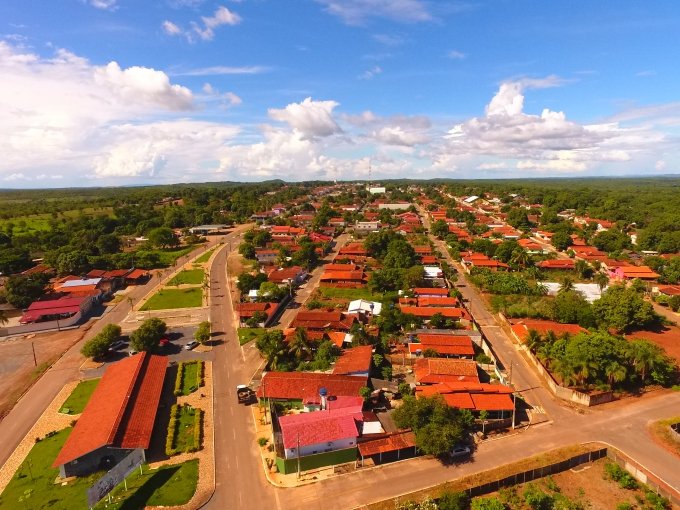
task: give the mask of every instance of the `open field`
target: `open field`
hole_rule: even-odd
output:
[[[78,384],[71,394],[64,403],[61,408],[61,412],[68,414],[81,414],[101,379],[91,379],[82,381]]]
[[[103,474],[101,472],[78,478],[67,484],[54,484],[59,470],[50,466],[73,429],[67,428],[37,442],[0,496],[0,508],[48,508],[58,510],[69,510],[75,508],[87,508],[86,489]],[[131,509],[143,508],[146,504],[163,505],[175,505],[185,503],[189,500],[195,491],[198,474],[198,461],[190,461],[183,464],[165,467],[151,471],[146,465],[141,476],[137,470],[128,477],[128,491],[121,487],[114,492],[114,504],[108,507],[104,500],[94,508],[108,508]]]
[[[185,289],[165,289],[161,290],[152,296],[140,309],[141,311],[154,310],[159,310],[198,307],[202,306],[202,289],[198,288],[189,288]]]
[[[165,266],[169,266],[173,264],[177,259],[189,253],[198,247],[198,245],[190,245],[192,246],[187,246],[175,248],[158,249],[154,250],[147,250],[153,253],[157,253],[160,258],[160,263]]]
[[[631,334],[627,335],[627,338],[646,339],[663,348],[669,356],[673,357],[680,366],[680,329],[678,326],[662,327],[657,331],[637,331]]]
[[[167,283],[167,285],[172,286],[176,286],[184,284],[191,284],[195,285],[203,283],[205,273],[203,269],[197,268],[199,269],[184,270],[180,272]]]
[[[113,216],[113,207],[102,207],[100,208],[85,208],[81,210],[70,210],[54,214],[56,215],[46,213],[42,214],[23,216],[2,220],[0,220],[0,230],[6,230],[9,226],[13,226],[12,230],[13,234],[17,234],[40,231],[48,231],[50,220],[55,220],[58,222],[64,218],[74,218],[81,214],[84,216]]]

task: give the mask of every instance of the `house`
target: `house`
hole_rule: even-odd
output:
[[[468,254],[462,257],[463,264],[467,272],[470,272],[473,267],[490,269],[492,271],[496,271],[500,269],[504,270],[509,269],[509,265],[499,261],[490,258],[484,254],[469,252]]]
[[[414,288],[413,291],[414,295],[418,297],[418,298],[423,297],[448,297],[449,293],[448,289],[444,288]]]
[[[370,317],[380,315],[382,308],[382,303],[370,301],[360,299],[358,300],[354,300],[349,303],[347,311],[348,314],[359,314],[365,317],[370,318]]]
[[[266,323],[275,315],[279,307],[279,303],[269,302],[252,302],[248,303],[238,303],[236,306],[236,310],[239,316],[240,327],[245,327],[247,326],[246,322],[259,312],[265,314],[265,318],[257,324],[260,327],[265,327]]]
[[[326,340],[330,341],[332,344],[341,349],[348,346],[351,346],[354,336],[349,333],[342,331],[316,330],[306,330],[306,334],[307,340],[311,343],[318,344]],[[295,335],[296,329],[294,328],[288,328],[284,330],[284,340],[287,344],[291,342]]]
[[[463,202],[466,204],[471,204],[480,198],[479,196],[473,195],[463,199]]]
[[[285,459],[294,459],[300,457],[350,448],[356,448],[357,440],[359,435],[358,424],[362,417],[361,408],[364,400],[359,398],[360,404],[349,407],[312,412],[287,415],[279,417],[278,421],[281,432],[281,439]]]
[[[218,235],[223,233],[228,227],[228,225],[222,224],[212,224],[208,225],[201,225],[189,228],[189,232],[194,235]]]
[[[292,328],[302,327],[312,330],[331,330],[348,332],[357,319],[355,315],[344,314],[339,311],[304,310],[299,312],[291,324]]]
[[[258,263],[264,265],[270,265],[274,264],[277,260],[279,255],[279,251],[271,249],[256,249],[255,253]]]
[[[340,356],[335,363],[332,374],[337,375],[343,375],[361,377],[365,380],[368,378],[372,361],[372,345],[367,345],[346,349]]]
[[[437,395],[441,395],[449,406],[476,412],[487,411],[487,419],[502,419],[510,416],[514,408],[514,402],[511,396],[513,392],[512,388],[499,384],[474,383],[462,382],[444,382],[426,386],[416,386],[416,397],[427,397]]]
[[[149,272],[143,269],[134,269],[125,276],[125,285],[140,285],[146,282],[150,276]]]
[[[320,278],[321,284],[327,286],[359,287],[364,286],[368,280],[367,274],[361,270],[347,271],[335,271],[326,269]]]
[[[530,239],[519,239],[518,244],[530,254],[543,254],[544,250],[543,246],[537,242]]]
[[[370,194],[382,194],[386,193],[386,189],[385,187],[381,187],[377,186],[375,187],[368,187],[368,190]]]
[[[625,266],[621,266],[609,271],[610,278],[618,280],[630,280],[634,279],[649,280],[656,280],[660,275],[647,266],[636,266],[629,265]]]
[[[385,203],[380,203],[377,208],[381,210],[383,209],[396,210],[406,210],[411,206],[411,202],[401,201],[399,202]]]
[[[97,300],[96,296],[84,297],[71,297],[67,295],[66,297],[42,301],[35,301],[29,306],[19,320],[20,324],[27,324],[54,321],[56,321],[56,328],[69,326],[75,324],[82,318],[87,316]]]
[[[429,296],[417,297],[417,307],[459,307],[460,305],[458,298],[452,297],[442,297],[438,296],[434,297]]]
[[[273,271],[268,274],[268,281],[279,285],[300,284],[305,280],[308,274],[307,271],[300,266],[292,266],[287,268],[279,268]]]
[[[662,294],[669,297],[676,296],[680,295],[680,285],[660,285],[652,290],[658,294]]]
[[[416,360],[414,369],[416,384],[432,384],[444,382],[452,382],[479,383],[478,371],[476,362],[472,360],[460,359],[430,358],[421,358]]]
[[[108,367],[72,431],[59,453],[52,466],[58,467],[62,478],[85,475],[98,470],[108,470],[134,450],[145,450],[149,448],[166,371],[167,357],[142,353],[124,359]]]
[[[404,431],[391,433],[379,438],[361,441],[358,446],[362,467],[365,458],[371,458],[375,464],[379,464],[383,462],[383,458],[387,461],[404,459],[417,455],[417,449],[415,439],[415,434],[411,431]]]
[[[544,270],[575,270],[575,261],[572,259],[552,259],[550,260],[545,260],[538,263],[537,267]]]
[[[355,233],[363,233],[378,232],[380,229],[380,221],[357,221],[354,227]]]
[[[418,342],[408,342],[409,355],[419,357],[426,351],[430,350],[434,351],[441,357],[472,358],[475,353],[471,336],[448,334],[438,334],[422,333],[417,335]]]
[[[403,314],[410,314],[425,320],[430,320],[435,315],[439,314],[447,318],[457,320],[470,320],[470,314],[463,308],[441,307],[429,307],[407,306],[401,305],[400,307]]]
[[[360,395],[360,389],[367,384],[367,379],[361,377],[309,372],[281,372],[269,371],[264,374],[256,393],[259,399],[270,399],[279,401],[298,402],[303,403],[307,409],[319,409],[322,403],[320,394],[320,390],[324,388],[328,396],[338,397],[343,396],[356,397]]]
[[[96,295],[100,296],[104,293],[103,289],[102,278],[80,278],[73,276],[67,276],[54,283],[53,287],[55,292],[64,294],[81,295]]]

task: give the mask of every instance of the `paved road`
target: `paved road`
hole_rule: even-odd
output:
[[[80,378],[79,368],[84,360],[80,352],[83,343],[93,337],[106,325],[111,323],[120,324],[130,312],[130,305],[126,298],[114,305],[110,305],[112,309],[99,319],[92,319],[82,327],[88,329],[81,340],[72,347],[35,383],[10,412],[0,423],[0,435],[3,439],[0,443],[0,465],[4,463],[13,451],[64,385]],[[132,297],[134,304],[157,287],[161,281],[157,278],[152,276],[146,284],[132,288],[127,296]],[[189,254],[177,260],[177,268],[206,249],[205,246],[201,246]],[[210,243],[214,244],[218,241],[214,239]]]

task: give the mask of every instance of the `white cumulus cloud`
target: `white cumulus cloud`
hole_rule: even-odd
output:
[[[338,133],[342,131],[340,127],[333,116],[333,109],[339,105],[334,101],[315,101],[308,97],[300,103],[292,103],[288,105],[283,109],[269,109],[268,114],[272,119],[286,123],[307,138],[326,137]]]

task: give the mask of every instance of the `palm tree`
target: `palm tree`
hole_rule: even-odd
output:
[[[9,319],[4,311],[0,311],[0,325],[4,325],[8,323],[9,321]]]
[[[592,274],[592,268],[586,261],[578,259],[575,263],[574,267],[577,272],[581,278],[585,278]]]
[[[523,268],[525,268],[531,261],[531,257],[529,253],[525,250],[521,248],[517,248],[512,252],[511,262]]]
[[[560,293],[568,292],[574,290],[574,283],[573,279],[567,276],[562,279],[562,280],[559,292]]]
[[[627,374],[627,370],[625,366],[621,364],[616,361],[612,361],[605,366],[605,374],[608,380],[610,388],[614,386],[615,383],[619,383],[625,380]]]
[[[288,346],[288,352],[294,356],[297,360],[308,360],[311,356],[311,346],[307,336],[306,330],[303,328],[297,328]]]
[[[656,345],[644,340],[635,340],[629,343],[629,353],[632,358],[632,364],[634,369],[640,376],[642,382],[644,382],[648,373],[660,362],[663,361],[664,354],[662,350]]]
[[[594,281],[598,286],[600,290],[600,292],[602,292],[609,282],[609,278],[605,273],[599,272],[594,276]]]
[[[535,352],[541,343],[542,343],[543,339],[539,332],[533,329],[529,329],[525,338],[524,342],[531,352]]]

